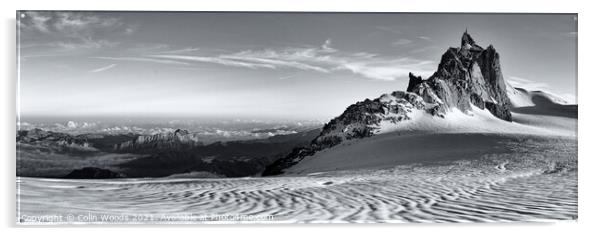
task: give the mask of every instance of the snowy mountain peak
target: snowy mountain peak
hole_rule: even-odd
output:
[[[432,76],[425,80],[410,74],[410,80],[407,92],[413,92],[421,96],[425,101],[439,103],[443,112],[456,108],[464,112],[468,112],[472,111],[471,104],[481,109],[486,109],[495,116],[506,121],[511,121],[510,106],[510,101],[506,93],[506,83],[503,77],[499,60],[499,55],[494,47],[490,46],[485,49],[476,44],[470,35],[466,31],[462,37],[462,48],[449,48],[442,56],[437,70]]]
[[[478,45],[468,33],[464,31],[460,48],[449,48],[443,55],[437,71],[426,80],[409,72],[409,81],[406,92],[396,91],[390,94],[385,94],[375,99],[367,99],[350,106],[339,116],[333,119],[324,126],[320,135],[313,140],[309,146],[296,149],[288,155],[267,167],[263,175],[273,175],[282,173],[284,169],[291,167],[308,156],[312,156],[317,152],[340,144],[348,140],[359,139],[387,132],[396,131],[403,132],[424,129],[431,132],[442,129],[448,129],[452,126],[467,127],[466,123],[477,122],[479,117],[489,120],[493,119],[502,122],[512,120],[510,111],[511,103],[506,90],[506,83],[502,75],[498,52],[491,46],[484,49]]]

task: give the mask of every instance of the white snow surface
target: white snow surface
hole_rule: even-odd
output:
[[[545,98],[557,104],[562,105],[566,105],[569,103],[561,97],[548,91],[529,91],[525,89],[511,86],[508,82],[506,85],[507,93],[513,107],[523,107],[536,106],[533,100],[535,96],[540,96]]]
[[[494,116],[488,111],[473,106],[471,111],[465,113],[455,108],[445,114],[445,117],[440,117],[434,116],[422,110],[414,109],[408,114],[412,119],[394,123],[389,121],[384,121],[378,125],[377,133],[380,134],[395,132],[406,134],[427,133],[497,133],[520,134],[562,135],[574,135],[573,130],[553,130],[547,129],[553,127],[545,127],[529,125],[517,122],[508,122],[500,119]]]
[[[97,216],[66,221],[47,221],[46,223],[115,223],[119,224],[156,223],[164,224],[181,223],[369,223],[382,222],[396,223],[415,222],[499,222],[569,220],[577,218],[577,184],[576,157],[571,155],[576,149],[576,143],[566,139],[553,141],[536,139],[527,139],[520,142],[508,141],[505,146],[514,150],[509,153],[484,153],[480,156],[446,161],[439,160],[435,164],[417,163],[381,168],[341,171],[314,172],[284,177],[198,179],[130,179],[108,180],[70,180],[27,178],[18,178],[20,198],[19,215],[25,216],[23,224],[39,224],[44,222],[25,221],[36,216],[54,215],[71,216]],[[253,216],[252,220],[232,220],[205,216]],[[103,220],[102,216],[113,216],[110,221]]]

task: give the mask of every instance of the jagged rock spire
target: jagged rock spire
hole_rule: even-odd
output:
[[[476,44],[473,39],[466,30],[462,36],[460,48],[449,48],[443,55],[437,70],[432,76],[425,80],[419,79],[415,75],[410,75],[410,82],[407,91],[415,93],[419,95],[426,101],[436,101],[441,104],[442,109],[447,110],[451,108],[457,108],[462,111],[467,111],[472,110],[471,106],[473,105],[481,109],[487,109],[495,116],[504,120],[511,121],[510,102],[506,92],[506,87],[499,61],[499,55],[491,45],[485,49]]]
[[[491,45],[485,49],[478,46],[466,30],[462,36],[462,48],[451,47],[442,56],[437,71],[426,80],[409,72],[409,80],[407,92],[397,91],[372,100],[367,99],[350,106],[339,116],[333,119],[325,125],[320,134],[308,145],[294,150],[286,156],[267,166],[263,174],[264,176],[281,174],[286,169],[300,162],[305,158],[325,149],[330,148],[347,140],[364,138],[375,134],[382,123],[393,124],[419,118],[415,118],[409,115],[414,111],[419,110],[436,117],[445,118],[448,111],[459,110],[471,115],[474,108],[482,110],[486,109],[493,115],[503,120],[512,121],[510,110],[510,101],[506,92],[506,84],[503,77],[499,60],[499,55]]]
[[[475,44],[475,42],[466,29],[462,36],[461,43],[461,47],[465,47],[467,45],[474,46]]]

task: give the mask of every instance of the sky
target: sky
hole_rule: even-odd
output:
[[[418,14],[396,13],[234,13],[172,12],[75,12],[19,11],[17,15],[17,44],[19,79],[19,114],[27,116],[171,116],[297,119],[330,119],[342,113],[346,107],[358,101],[407,88],[409,71],[427,78],[434,72],[443,53],[450,47],[459,47],[461,35],[466,29],[480,46],[494,45],[500,55],[503,75],[513,85],[535,90],[547,90],[574,103],[576,95],[577,17],[570,14]]]

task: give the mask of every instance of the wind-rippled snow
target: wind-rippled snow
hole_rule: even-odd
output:
[[[517,154],[487,154],[478,158],[428,164],[407,164],[385,169],[368,169],[312,173],[295,176],[261,178],[207,179],[130,179],[108,180],[71,180],[28,178],[19,178],[19,216],[40,216],[52,214],[135,214],[234,214],[273,217],[273,222],[476,222],[525,221],[577,219],[577,172],[576,141],[560,139],[552,142],[532,141],[509,145]],[[166,223],[154,219],[144,222]],[[87,223],[107,223],[98,220]],[[135,222],[111,222],[116,223],[139,223]]]

